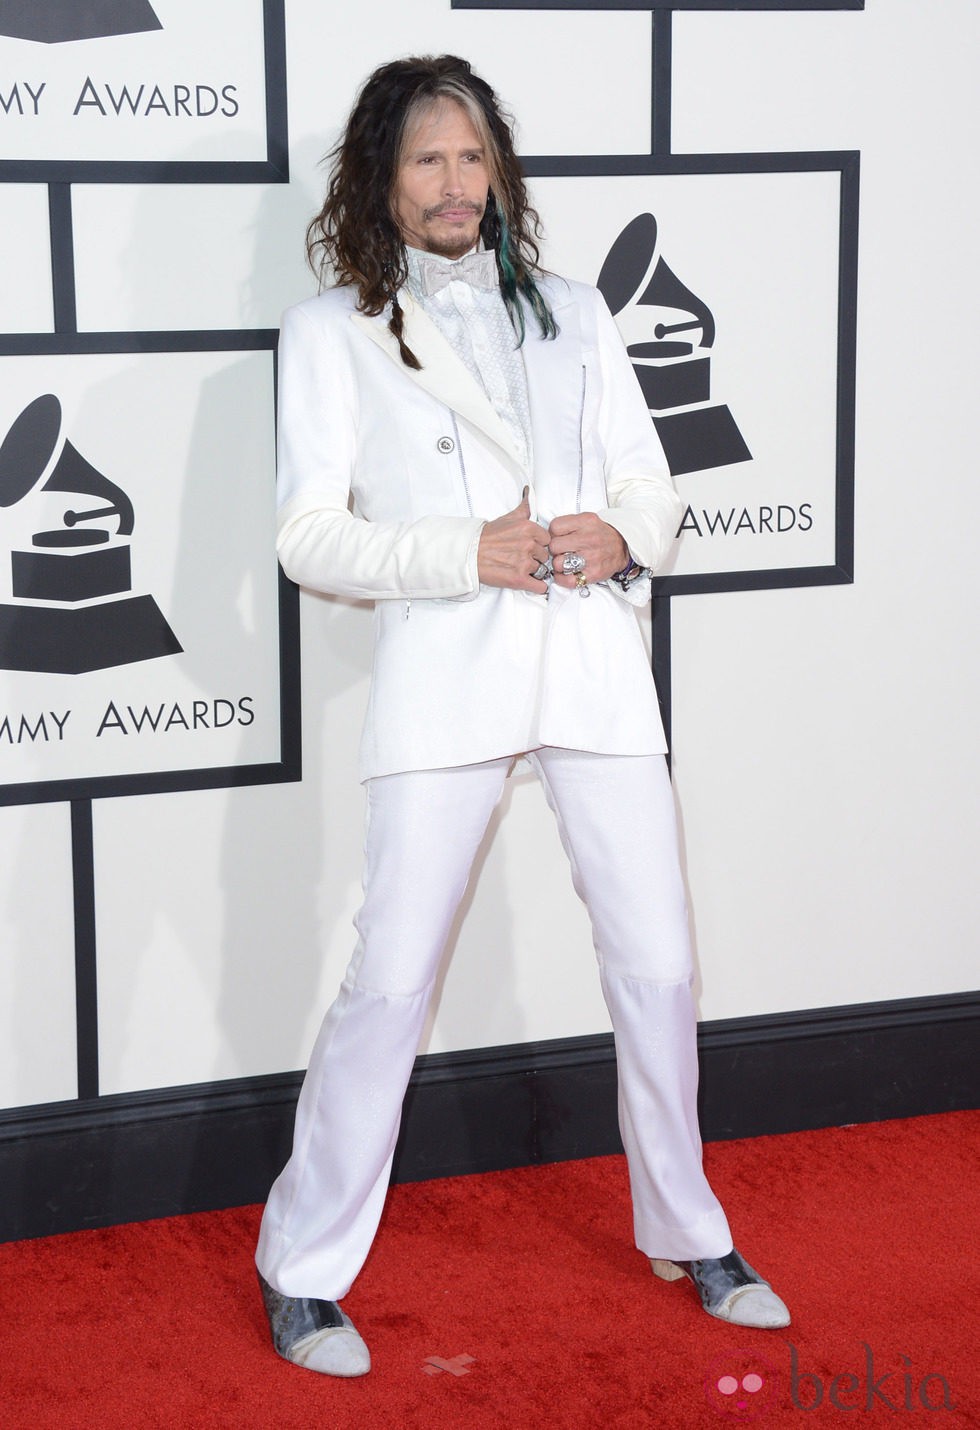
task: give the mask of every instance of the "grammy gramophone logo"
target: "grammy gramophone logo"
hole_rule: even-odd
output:
[[[26,499],[49,494],[36,504],[50,514],[52,496],[61,522],[32,534],[29,549],[10,549],[10,602],[0,603],[0,669],[67,674],[75,674],[138,662],[181,652],[182,648],[151,594],[132,595],[130,538],[135,526],[134,506],[125,491],[92,466],[62,434],[62,405],[52,393],[34,399],[14,421],[0,447],[0,509],[11,509]]]
[[[0,35],[46,43],[61,43],[94,38],[132,34],[161,29],[162,25],[148,0],[0,0]]]
[[[678,279],[659,252],[657,221],[649,212],[634,218],[615,239],[598,277],[597,286],[617,319],[673,476],[751,460],[751,454],[727,405],[711,402],[710,351],[715,341],[715,323],[711,310]]]

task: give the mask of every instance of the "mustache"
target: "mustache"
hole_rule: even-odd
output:
[[[484,214],[484,206],[472,201],[459,200],[457,201],[447,200],[434,207],[423,209],[423,219],[428,220],[448,211],[469,211],[479,218]]]

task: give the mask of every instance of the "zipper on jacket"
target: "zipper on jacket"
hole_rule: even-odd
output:
[[[412,599],[408,598],[405,602],[405,606],[404,617],[405,621],[408,621],[411,611]]]
[[[584,434],[583,430],[586,390],[587,370],[584,363],[581,369],[581,381],[579,419],[579,454],[576,505],[576,512],[581,512],[582,494],[584,475]]]
[[[460,473],[467,505],[470,516],[474,514],[465,465],[459,429],[455,412],[449,409],[454,433]]]

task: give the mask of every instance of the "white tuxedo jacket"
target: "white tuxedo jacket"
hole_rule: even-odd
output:
[[[663,753],[665,742],[649,662],[632,606],[607,584],[592,585],[590,598],[552,586],[549,598],[478,584],[477,547],[483,523],[515,508],[528,484],[534,520],[591,509],[621,532],[635,560],[655,570],[671,546],[682,514],[656,433],[613,320],[597,291],[584,285],[549,278],[541,284],[561,331],[555,340],[542,340],[529,313],[524,348],[532,428],[532,471],[523,468],[506,429],[481,388],[421,308],[404,292],[405,340],[423,366],[418,373],[403,365],[384,313],[373,319],[357,313],[353,289],[336,288],[286,311],[280,341],[279,396],[278,552],[289,577],[314,590],[376,600],[376,641],[372,685],[361,750],[361,778],[489,760],[546,744],[612,754]]]

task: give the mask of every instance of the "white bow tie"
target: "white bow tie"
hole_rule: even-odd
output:
[[[458,261],[450,263],[431,255],[421,254],[419,258],[419,270],[424,296],[430,296],[439,292],[455,280],[462,280],[475,288],[494,290],[499,284],[495,254],[492,250],[469,253]]]

